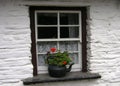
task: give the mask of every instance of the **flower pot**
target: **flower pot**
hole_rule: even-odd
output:
[[[52,65],[48,65],[48,71],[50,76],[55,77],[61,77],[65,76],[67,71],[66,70],[66,66],[60,66]]]

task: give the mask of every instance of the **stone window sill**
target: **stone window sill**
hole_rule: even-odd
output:
[[[68,74],[64,77],[58,78],[51,77],[47,74],[41,74],[37,76],[31,77],[33,78],[28,78],[23,80],[24,85],[27,85],[40,83],[53,82],[67,81],[81,80],[91,79],[95,79],[100,78],[102,77],[97,73],[82,72],[69,72],[71,73],[66,73]]]

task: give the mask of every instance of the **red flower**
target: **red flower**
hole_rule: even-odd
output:
[[[63,64],[66,65],[68,63],[65,61],[63,61]]]
[[[56,50],[56,48],[51,48],[50,50],[51,52],[55,52]]]

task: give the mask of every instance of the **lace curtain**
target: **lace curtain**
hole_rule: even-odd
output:
[[[80,43],[76,42],[72,42],[68,41],[70,42],[66,42],[62,41],[64,42],[59,42],[59,47],[57,47],[57,42],[44,42],[38,43],[38,53],[40,53],[38,56],[38,62],[39,66],[41,66],[45,65],[44,58],[45,58],[45,54],[47,53],[48,50],[49,52],[50,48],[55,47],[59,50],[62,51],[69,51],[69,54],[72,60],[77,64],[78,62],[78,44]]]

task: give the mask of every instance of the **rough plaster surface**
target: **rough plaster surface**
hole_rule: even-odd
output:
[[[28,77],[32,77],[32,69],[33,67],[31,61],[31,51],[30,53],[31,45],[31,40],[30,35],[31,37],[30,22],[29,17],[28,6],[24,6],[27,5],[43,5],[41,4],[49,5],[53,5],[57,4],[58,5],[71,6],[75,5],[80,6],[89,6],[88,17],[89,15],[88,21],[87,19],[88,25],[88,61],[89,71],[91,72],[95,72],[100,73],[102,77],[101,79],[93,80],[72,81],[70,82],[63,82],[47,83],[32,85],[30,86],[120,86],[120,1],[118,0],[0,0],[0,86],[23,86],[22,82],[21,80]]]

